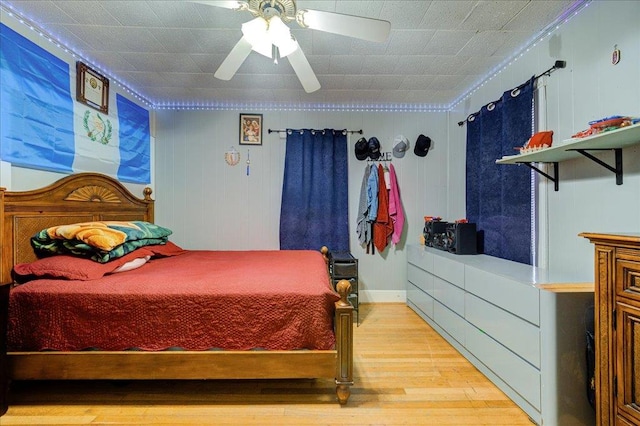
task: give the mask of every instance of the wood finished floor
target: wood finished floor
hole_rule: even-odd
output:
[[[354,385],[348,405],[341,407],[335,400],[335,387],[331,380],[202,381],[86,382],[18,382],[13,384],[8,412],[0,420],[0,425],[93,425],[97,424],[148,425],[468,425],[532,425],[527,415],[520,409],[410,309],[402,304],[366,304],[360,308],[360,326],[355,328]]]

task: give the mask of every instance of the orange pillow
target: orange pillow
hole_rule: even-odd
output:
[[[153,245],[145,246],[144,248],[152,253],[153,257],[165,257],[174,256],[186,253],[186,250],[183,249],[170,241],[168,241],[164,244]]]
[[[23,283],[31,279],[40,278],[58,278],[72,280],[92,280],[100,278],[109,273],[136,259],[152,256],[153,252],[148,251],[145,246],[106,263],[101,263],[85,258],[63,254],[42,258],[30,263],[16,264],[13,270],[15,281]]]

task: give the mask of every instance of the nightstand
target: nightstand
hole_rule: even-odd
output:
[[[329,257],[329,270],[334,288],[336,287],[337,282],[343,279],[348,280],[351,284],[351,292],[349,296],[349,300],[353,306],[356,314],[356,321],[359,326],[359,320],[358,307],[359,303],[358,288],[358,259],[354,258],[350,252],[330,252]]]

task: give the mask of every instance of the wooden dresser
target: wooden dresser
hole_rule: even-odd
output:
[[[598,425],[640,425],[640,234],[607,234],[583,233],[579,235],[586,238],[595,244],[595,313],[596,369],[595,380],[596,392],[596,416]]]

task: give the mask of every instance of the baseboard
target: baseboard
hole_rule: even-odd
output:
[[[359,303],[406,303],[406,291],[402,290],[384,291],[386,290],[364,290],[359,292]]]

